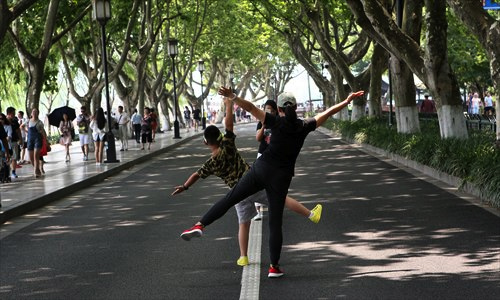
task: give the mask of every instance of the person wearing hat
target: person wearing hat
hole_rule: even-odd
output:
[[[267,277],[274,278],[280,277],[284,274],[279,265],[283,237],[282,232],[282,220],[285,201],[291,181],[294,175],[295,163],[307,135],[321,125],[330,117],[345,107],[355,98],[363,95],[365,91],[359,91],[351,94],[343,101],[312,117],[304,120],[298,119],[296,113],[297,105],[295,97],[290,93],[282,93],[278,98],[278,107],[279,115],[272,115],[258,108],[254,104],[239,97],[229,88],[221,87],[218,92],[222,96],[230,98],[233,102],[247,111],[272,130],[272,137],[269,145],[260,158],[256,160],[248,172],[243,176],[232,190],[223,198],[214,204],[204,216],[192,227],[181,234],[182,239],[189,240],[193,237],[200,237],[203,233],[204,228],[223,216],[231,207],[248,197],[262,190],[266,191],[269,204],[269,246],[271,263]]]
[[[222,133],[217,126],[213,125],[208,126],[204,132],[204,142],[211,152],[211,157],[195,172],[182,185],[176,186],[172,195],[176,195],[185,191],[196,183],[200,178],[204,179],[212,175],[219,177],[232,189],[240,179],[250,168],[248,164],[241,156],[236,146],[235,142],[236,136],[233,131],[233,117],[225,118],[225,134]],[[239,224],[238,238],[240,249],[240,256],[237,261],[237,265],[242,266],[248,265],[248,244],[251,220],[257,213],[253,205],[257,202],[268,205],[268,201],[265,193],[262,191],[251,196],[235,205]],[[314,209],[310,210],[294,199],[287,197],[285,204],[287,208],[299,214],[309,218],[313,223],[318,223],[321,217],[321,205],[318,204]],[[229,99],[225,98],[224,100],[226,107],[226,116],[231,116],[233,105]],[[188,234],[185,238],[190,239]]]

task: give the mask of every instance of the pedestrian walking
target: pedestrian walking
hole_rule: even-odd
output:
[[[148,143],[148,150],[150,150],[151,144],[153,142],[152,133],[152,127],[153,117],[151,116],[151,112],[149,108],[145,107],[144,110],[143,118],[141,120],[141,139],[142,145],[141,150],[144,150],[145,144]]]
[[[130,121],[128,114],[124,111],[123,106],[118,106],[118,113],[115,117],[116,121],[118,125],[118,136],[121,142],[121,147],[120,151],[128,151],[128,125]]]
[[[16,116],[16,111],[14,107],[8,107],[6,111],[6,117],[11,126],[12,132],[10,144],[12,151],[11,163],[12,173],[12,177],[17,178],[16,170],[18,167],[17,161],[20,160],[20,143],[22,143],[22,135],[19,122]]]
[[[201,236],[205,227],[209,225],[224,215],[230,207],[261,190],[266,190],[269,206],[269,244],[271,265],[267,276],[271,278],[284,276],[279,264],[282,244],[282,224],[283,210],[288,189],[294,173],[295,163],[307,135],[321,125],[331,116],[345,107],[356,97],[362,96],[364,92],[360,91],[349,95],[347,99],[312,118],[308,118],[304,120],[298,119],[296,113],[297,105],[295,97],[289,93],[283,93],[278,98],[279,116],[274,116],[259,109],[252,103],[240,98],[229,88],[221,87],[218,94],[229,98],[236,104],[272,129],[272,138],[269,145],[260,158],[256,160],[252,167],[226,196],[212,206],[206,214],[192,227],[181,234],[184,239]]]
[[[21,135],[22,139],[21,137],[20,145],[21,151],[18,163],[19,164],[21,165],[26,163],[25,157],[26,159],[27,139],[27,135],[28,129],[27,124],[28,120],[24,117],[24,112],[19,110],[17,115],[20,127]]]
[[[486,94],[484,100],[485,105],[484,106],[484,113],[486,116],[490,116],[495,114],[495,109],[493,105],[493,100],[490,92],[486,92]]]
[[[201,116],[200,118],[201,112],[202,111],[198,108],[195,108],[192,113],[193,113],[193,121],[195,132],[199,131],[198,130],[198,128],[201,122]]]
[[[194,172],[182,185],[176,186],[172,195],[176,195],[186,190],[197,182],[199,178],[204,179],[211,175],[219,176],[231,189],[250,168],[241,156],[235,144],[235,135],[233,131],[233,117],[225,118],[225,127],[226,133],[222,134],[218,127],[211,125],[206,128],[204,132],[204,142],[211,152],[211,156],[198,171]],[[240,256],[237,261],[237,265],[242,266],[248,265],[248,243],[251,220],[257,213],[254,207],[256,201],[267,203],[266,193],[262,192],[254,195],[240,202],[235,205],[239,223],[238,239],[240,247]],[[311,211],[294,199],[287,197],[286,202],[287,208],[299,214],[307,217],[315,223],[318,223],[321,217],[321,205],[318,205]],[[226,98],[225,101],[227,115],[232,116],[232,104],[230,100]],[[188,234],[184,237],[189,239]]]
[[[435,106],[432,100],[430,100],[428,95],[424,95],[424,99],[420,107],[420,112],[425,113],[430,113],[435,112]]]
[[[191,112],[187,106],[185,106],[184,115],[186,129],[187,133],[191,127]]]
[[[151,136],[152,142],[155,142],[155,138],[156,132],[158,128],[158,116],[155,112],[154,108],[150,108],[150,114],[151,132]]]
[[[109,131],[108,124],[105,117],[103,109],[99,107],[96,112],[91,118],[90,127],[92,131],[92,137],[95,145],[94,149],[96,161],[96,165],[99,166],[103,164],[103,153],[105,141],[105,134]]]
[[[481,100],[478,93],[474,93],[473,97],[470,102],[471,102],[471,113],[474,114],[479,114],[480,108],[480,104]]]
[[[76,120],[79,132],[79,140],[83,155],[83,161],[88,161],[89,148],[90,136],[90,124],[91,118],[87,111],[86,107],[82,105],[81,109],[81,113],[77,116]]]
[[[0,178],[2,182],[9,181],[11,180],[10,174],[11,170],[13,172],[12,177],[17,178],[15,171],[15,169],[10,166],[11,162],[14,157],[12,146],[12,136],[13,132],[12,127],[10,121],[4,113],[0,113],[0,125],[3,129],[6,134],[7,146],[4,148],[2,148],[2,152],[10,153],[11,157],[10,161],[6,161],[0,160],[2,170],[2,174]]]
[[[74,129],[71,121],[69,118],[68,114],[64,113],[63,116],[63,121],[62,119],[59,126],[59,130],[61,135],[60,140],[60,144],[64,146],[66,154],[65,158],[65,162],[70,162],[71,159],[70,154],[70,147],[72,144],[72,135],[71,133]]]
[[[41,151],[44,141],[47,141],[47,137],[46,133],[44,129],[44,125],[42,121],[38,119],[39,113],[38,109],[34,108],[31,113],[31,117],[28,123],[28,150],[31,163],[34,168],[34,174],[35,178],[39,178],[42,174],[43,167],[40,160],[41,155]]]
[[[7,162],[10,161],[10,154],[8,150],[8,145],[7,134],[5,131],[3,126],[0,126],[0,183],[8,182],[10,181],[9,168]],[[0,198],[0,208],[1,206],[1,196]]]
[[[137,109],[135,107],[131,120],[132,125],[135,139],[137,144],[140,144],[141,140],[141,120],[142,118]]]

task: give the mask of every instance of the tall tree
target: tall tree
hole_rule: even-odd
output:
[[[390,65],[392,76],[391,89],[393,89],[395,98],[397,128],[398,132],[405,133],[414,133],[420,131],[419,117],[415,99],[416,90],[413,73],[408,66],[405,61],[392,54],[390,61]],[[418,44],[420,44],[422,17],[422,0],[409,1],[397,0],[396,12],[398,27],[410,38]]]
[[[11,24],[14,20],[27,10],[39,0],[22,0],[15,3],[9,8],[9,0],[0,0],[0,44],[1,46],[5,36],[8,31]]]
[[[341,1],[316,1],[312,3],[304,1],[291,1],[286,4],[280,1],[261,0],[253,1],[256,9],[272,27],[283,35],[296,59],[306,70],[323,93],[324,102],[328,106],[346,97],[349,91],[367,87],[369,82],[369,67],[356,76],[352,71],[350,66],[362,59],[368,51],[371,41],[363,32],[357,33],[352,15],[347,6]],[[353,115],[355,120],[364,115],[366,100],[358,99],[354,104]],[[331,66],[325,70],[331,75],[329,80],[323,73],[324,62]],[[342,119],[347,117],[347,108],[340,115]],[[348,89],[344,85],[344,80],[348,83]]]
[[[56,32],[58,16],[59,0],[51,0],[46,7],[43,3],[38,3],[30,17],[36,19],[40,17],[36,13],[44,10],[45,22],[44,27],[38,29],[41,33],[41,40],[37,49],[30,49],[26,44],[34,45],[33,41],[35,38],[29,28],[21,28],[22,26],[31,27],[30,22],[37,21],[27,18],[18,18],[9,31],[11,37],[16,48],[22,65],[29,77],[27,101],[27,110],[39,107],[40,96],[44,80],[44,71],[47,59],[52,46],[56,43],[85,16],[86,12],[90,9],[90,5],[85,4],[85,6],[76,4],[73,8],[74,17],[72,20],[62,19],[61,30]]]
[[[483,9],[480,1],[470,0],[457,1],[455,0],[448,0],[446,1],[453,11],[469,30],[473,34],[477,37],[479,41],[487,53],[490,64],[490,71],[494,86],[496,90],[496,95],[500,95],[500,21],[494,18]],[[497,99],[497,107],[496,111],[497,115],[497,120],[500,120],[500,101]],[[500,126],[497,126],[497,142],[500,148]]]
[[[467,138],[468,135],[462,111],[461,99],[458,84],[447,58],[447,35],[446,4],[441,1],[425,0],[426,13],[425,17],[426,29],[426,41],[422,47],[414,40],[402,31],[394,22],[392,16],[378,0],[346,0],[356,17],[358,24],[366,30],[370,35],[374,39],[387,50],[406,63],[411,70],[424,82],[431,92],[437,106],[441,137],[446,138]]]

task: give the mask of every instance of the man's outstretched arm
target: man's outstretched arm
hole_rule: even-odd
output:
[[[239,97],[235,94],[233,92],[230,88],[220,87],[218,92],[221,96],[227,97],[240,107],[245,110],[251,114],[257,119],[263,123],[264,123],[266,113],[262,110],[258,108],[252,103]]]
[[[225,127],[226,131],[230,131],[233,132],[234,125],[233,116],[233,104],[231,100],[229,98],[225,97],[224,97],[223,101],[224,101],[226,108]]]
[[[354,98],[362,96],[364,93],[364,91],[359,91],[349,95],[345,100],[327,109],[323,112],[320,113],[313,117],[316,119],[317,127],[319,127],[331,116],[335,114],[341,110],[349,104]]]

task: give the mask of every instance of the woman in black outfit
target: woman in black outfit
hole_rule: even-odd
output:
[[[200,221],[191,228],[185,231],[181,235],[186,241],[193,237],[200,237],[205,226],[209,225],[222,216],[234,205],[261,190],[265,188],[269,202],[269,244],[271,264],[268,277],[280,277],[284,274],[279,267],[279,262],[282,244],[282,218],[285,199],[294,173],[295,163],[307,135],[321,125],[330,117],[345,107],[355,98],[364,95],[363,91],[350,94],[347,99],[333,106],[312,118],[298,119],[296,112],[297,106],[295,97],[290,93],[283,93],[278,98],[278,105],[279,115],[277,116],[267,113],[257,107],[250,102],[238,97],[229,88],[221,87],[218,93],[225,97],[229,97],[233,102],[251,114],[268,128],[271,128],[272,132],[270,143],[260,158],[256,160],[249,171],[243,176],[235,187],[222,199],[213,205]]]

